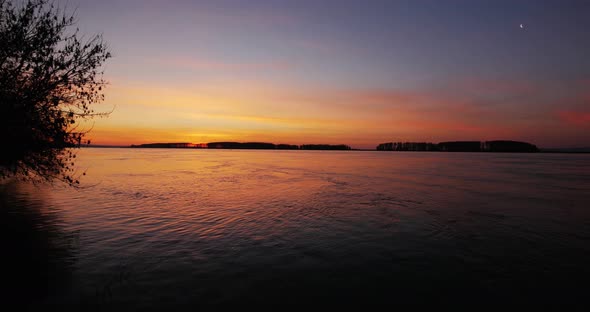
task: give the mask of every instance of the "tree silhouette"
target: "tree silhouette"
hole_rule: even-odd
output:
[[[75,148],[91,142],[83,139],[88,130],[81,129],[81,122],[106,113],[96,113],[90,106],[104,99],[103,90],[106,83],[102,78],[102,65],[111,55],[99,34],[84,41],[75,25],[75,14],[69,14],[45,0],[34,0],[18,1],[18,6],[9,0],[0,0],[0,133],[3,137],[3,151],[0,155],[0,178],[15,177],[36,182],[43,181],[63,181],[70,185],[79,185],[74,167]]]

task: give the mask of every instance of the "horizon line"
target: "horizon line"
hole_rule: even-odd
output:
[[[280,143],[257,141],[231,141],[228,140],[224,141],[215,141],[203,143],[181,142],[159,142],[141,143],[137,144],[133,143],[122,144],[118,143],[110,144],[96,144],[84,145],[80,147],[130,147],[154,144],[188,144],[194,147],[201,146],[201,148],[207,148],[206,145],[213,143],[262,143],[280,145],[294,145],[298,146],[305,145],[346,145],[355,150],[369,150],[376,149],[380,144],[395,143],[427,143],[438,144],[448,142],[484,142],[503,141],[522,142],[534,145],[539,149],[552,150],[583,150],[590,149],[590,146],[581,145],[573,146],[539,146],[535,144],[524,141],[508,140],[462,140],[433,142],[423,141],[390,141],[381,143],[377,143],[374,147],[369,148],[367,147],[363,148],[353,147],[353,145],[342,143],[335,144],[327,143],[306,143],[300,144]]]

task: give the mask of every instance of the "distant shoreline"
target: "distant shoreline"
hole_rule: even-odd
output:
[[[253,149],[276,150],[353,150],[350,146],[343,144],[304,144],[300,145],[286,144],[277,144],[265,142],[231,142],[226,141],[222,142],[199,143],[199,144],[183,142],[177,143],[154,143],[135,145],[129,146],[132,148],[195,148],[218,149]]]
[[[135,148],[156,149],[191,149],[210,150],[225,149],[223,148],[192,147],[141,147],[126,145],[104,145],[82,145],[81,148],[130,148],[137,149]],[[590,154],[590,147],[586,148],[539,148],[539,151],[535,153],[552,154]],[[376,152],[383,152],[375,149],[366,148],[352,148],[348,151]],[[405,151],[401,150],[392,152],[432,152],[439,153],[442,151]],[[503,153],[501,152],[463,152],[466,153]],[[289,150],[287,149],[258,149],[261,150]],[[504,152],[507,153],[523,153],[521,152]],[[224,148],[230,150],[236,150],[238,149]],[[238,148],[240,149],[249,150],[246,148]],[[449,152],[452,153],[462,153],[460,152]],[[290,149],[293,150],[302,150],[300,149]]]

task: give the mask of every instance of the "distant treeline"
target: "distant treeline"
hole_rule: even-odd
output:
[[[135,145],[131,145],[131,147],[140,148],[199,148],[222,149],[269,149],[292,150],[351,150],[350,146],[342,144],[338,145],[322,144],[307,144],[301,145],[277,144],[262,142],[247,142],[243,143],[239,142],[213,142],[209,143],[198,144],[188,143],[155,143]]]
[[[455,141],[435,143],[417,142],[392,142],[379,144],[375,149],[382,151],[432,151],[455,152],[539,152],[539,149],[534,145],[526,142],[522,142],[505,140],[496,140],[494,141],[486,141],[482,142],[478,141]]]
[[[136,148],[190,148],[197,147],[195,144],[191,143],[148,143],[150,144],[131,145],[131,147]]]

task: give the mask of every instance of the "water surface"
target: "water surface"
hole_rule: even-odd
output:
[[[423,303],[508,302],[574,304],[585,301],[590,259],[590,155],[556,154],[417,153],[405,152],[206,150],[162,149],[111,149],[94,148],[80,150],[77,164],[80,173],[85,172],[82,190],[11,183],[1,186],[4,229],[12,234],[3,238],[14,252],[7,270],[24,273],[13,281],[11,296],[35,302],[76,304],[107,309],[126,307],[158,309],[168,306],[238,303],[274,304]]]

